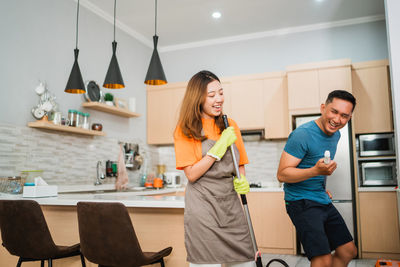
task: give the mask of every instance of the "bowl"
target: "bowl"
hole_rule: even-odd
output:
[[[149,182],[145,182],[147,183],[144,183],[144,187],[147,188],[153,188],[153,183]]]
[[[92,126],[92,130],[98,131],[102,131],[102,124],[98,123],[93,123]]]

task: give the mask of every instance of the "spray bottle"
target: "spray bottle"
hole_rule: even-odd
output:
[[[330,162],[330,151],[328,150],[327,149],[324,153],[324,162],[325,164],[329,164]]]

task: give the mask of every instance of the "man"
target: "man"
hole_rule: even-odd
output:
[[[335,90],[329,94],[324,104],[320,106],[321,115],[317,120],[306,123],[294,130],[290,135],[281,156],[277,174],[278,180],[284,183],[285,200],[287,212],[295,226],[306,254],[311,263],[311,267],[328,266],[346,266],[357,254],[357,249],[341,215],[332,204],[330,197],[325,189],[326,177],[332,174],[338,165],[332,160],[328,163],[324,161],[324,152],[328,149],[333,160],[340,137],[339,130],[344,127],[351,118],[356,102],[355,98],[351,93],[341,90]],[[331,254],[334,249],[335,253]]]

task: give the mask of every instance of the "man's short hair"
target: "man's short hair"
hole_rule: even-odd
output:
[[[354,96],[349,92],[344,90],[335,90],[331,92],[330,92],[325,102],[326,105],[332,102],[334,98],[336,98],[344,100],[351,102],[353,106],[352,110],[353,112],[356,105],[356,100]]]

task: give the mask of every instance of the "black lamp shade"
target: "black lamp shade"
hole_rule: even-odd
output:
[[[68,93],[81,94],[85,93],[86,92],[85,87],[81,73],[78,62],[78,59],[79,49],[74,49],[75,58],[73,66],[67,83],[66,87],[64,91]]]
[[[151,59],[147,74],[145,80],[145,84],[152,85],[162,85],[167,83],[167,82],[160,59],[157,49],[158,38],[157,34],[153,36],[154,48],[153,53]]]
[[[116,52],[117,42],[113,41],[112,44],[113,53],[109,67],[106,76],[103,86],[104,87],[110,89],[121,89],[125,87],[123,79],[120,70],[118,62],[116,56]]]

